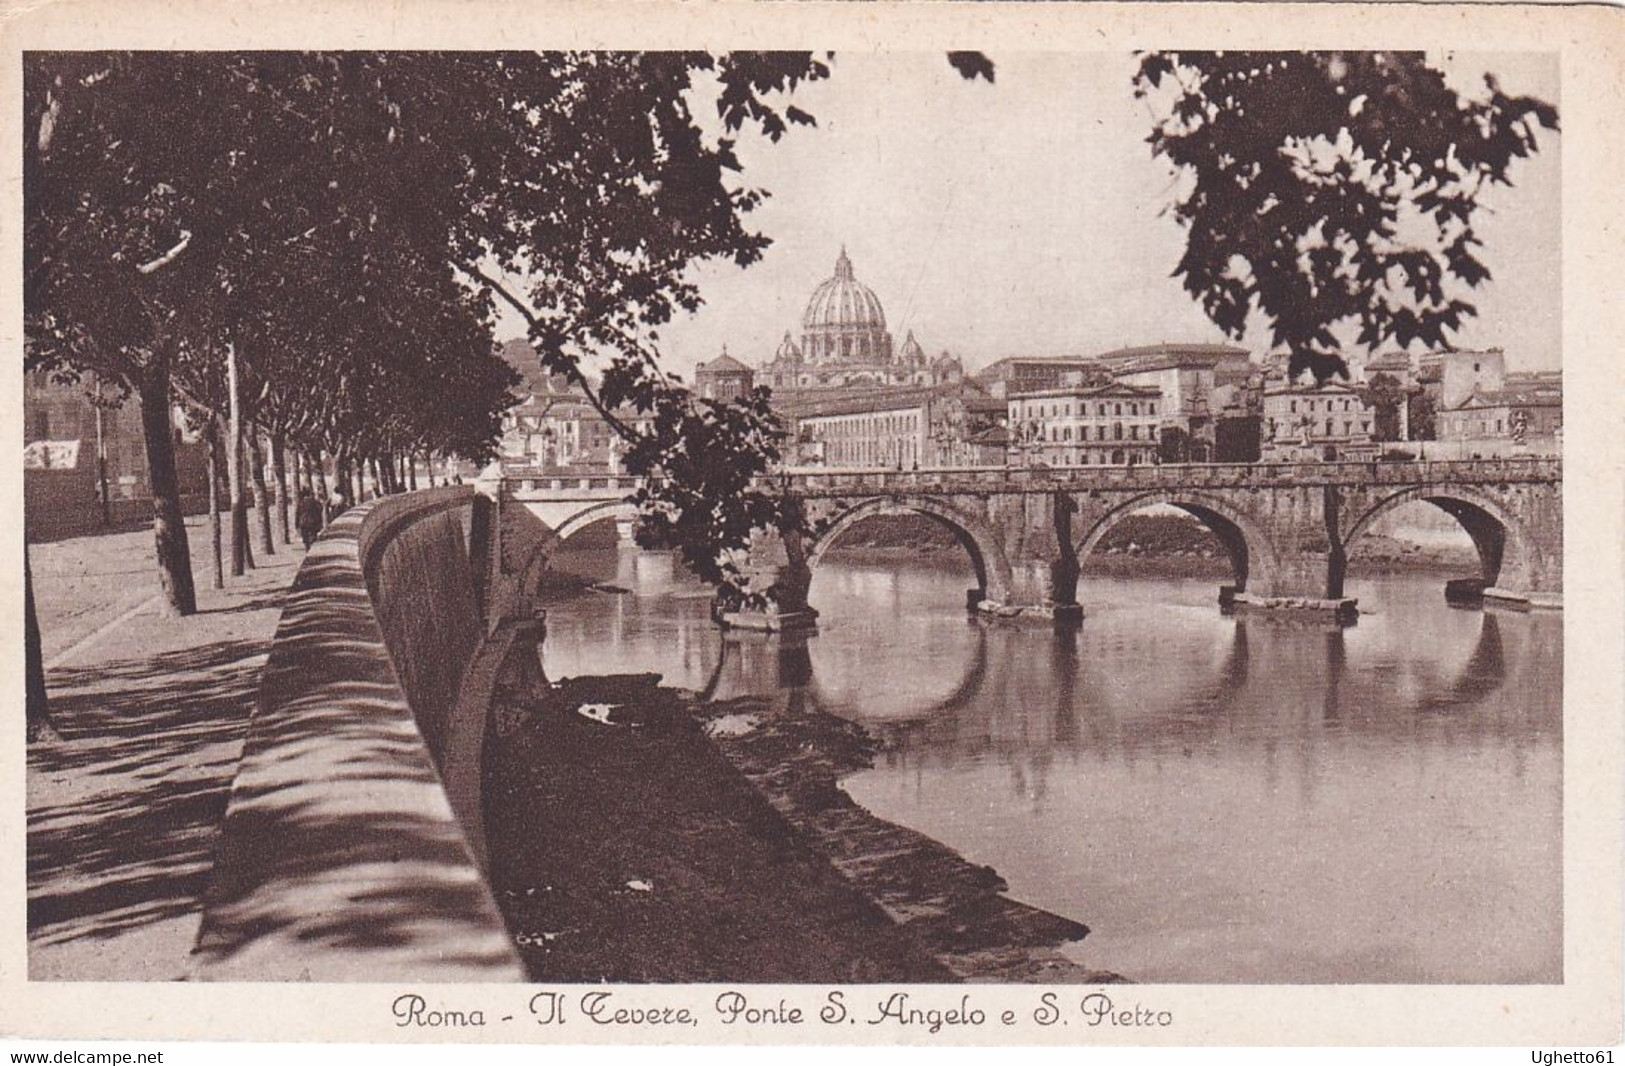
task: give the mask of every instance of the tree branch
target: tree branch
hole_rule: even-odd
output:
[[[137,267],[137,271],[144,275],[149,275],[172,262],[186,250],[192,238],[192,233],[187,230],[182,230],[181,238],[176,245],[159,257]]]
[[[578,363],[572,361],[566,369],[566,374],[581,390],[591,405],[597,412],[623,440],[629,443],[635,443],[641,439],[641,434],[624,423],[605,406],[593,390]],[[491,277],[477,267],[460,261],[454,261],[453,265],[475,279],[488,286],[514,308],[526,321],[530,331],[534,331],[538,325],[538,318],[530,308],[495,279]]]

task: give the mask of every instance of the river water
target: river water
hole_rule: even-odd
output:
[[[676,570],[673,556],[622,550],[568,552],[559,567],[612,580],[631,594],[581,593],[550,605],[544,659],[549,677],[658,670],[670,684],[821,709],[862,723],[887,744],[877,765],[842,782],[851,796],[878,816],[923,832],[1004,876],[1013,897],[1088,924],[1092,934],[1067,950],[1079,963],[1146,982],[1544,983],[1562,981],[1562,616],[1451,608],[1442,598],[1444,575],[1414,574],[1350,580],[1363,615],[1344,631],[1219,613],[1214,579],[1083,578],[1084,623],[1070,634],[977,621],[964,614],[969,564],[922,559],[873,563],[826,560],[815,576],[810,600],[821,611],[820,633],[804,641],[724,640],[708,621],[708,592]]]

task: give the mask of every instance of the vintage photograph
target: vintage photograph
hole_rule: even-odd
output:
[[[1565,982],[1564,94],[1559,50],[948,50],[901,39],[883,50],[31,49],[21,53],[21,306],[26,698],[27,982],[944,986],[1562,986]],[[398,998],[397,1023],[428,1026],[436,1001]]]

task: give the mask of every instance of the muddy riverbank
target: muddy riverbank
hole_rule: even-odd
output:
[[[872,817],[837,785],[841,776],[870,765],[878,746],[860,727],[818,712],[771,712],[764,702],[745,698],[712,705],[660,683],[657,674],[566,679],[538,692],[499,691],[486,750],[485,806],[493,888],[526,966],[535,980],[658,982],[1102,981],[1119,978],[1077,967],[1056,949],[1087,934],[1085,926],[1007,899],[1002,878],[926,837]]]

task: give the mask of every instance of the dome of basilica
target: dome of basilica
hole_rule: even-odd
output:
[[[851,263],[843,247],[837,261],[834,274],[815,289],[803,315],[802,354],[815,362],[838,361],[874,363],[890,362],[891,344],[881,303],[871,289],[855,279]]]

